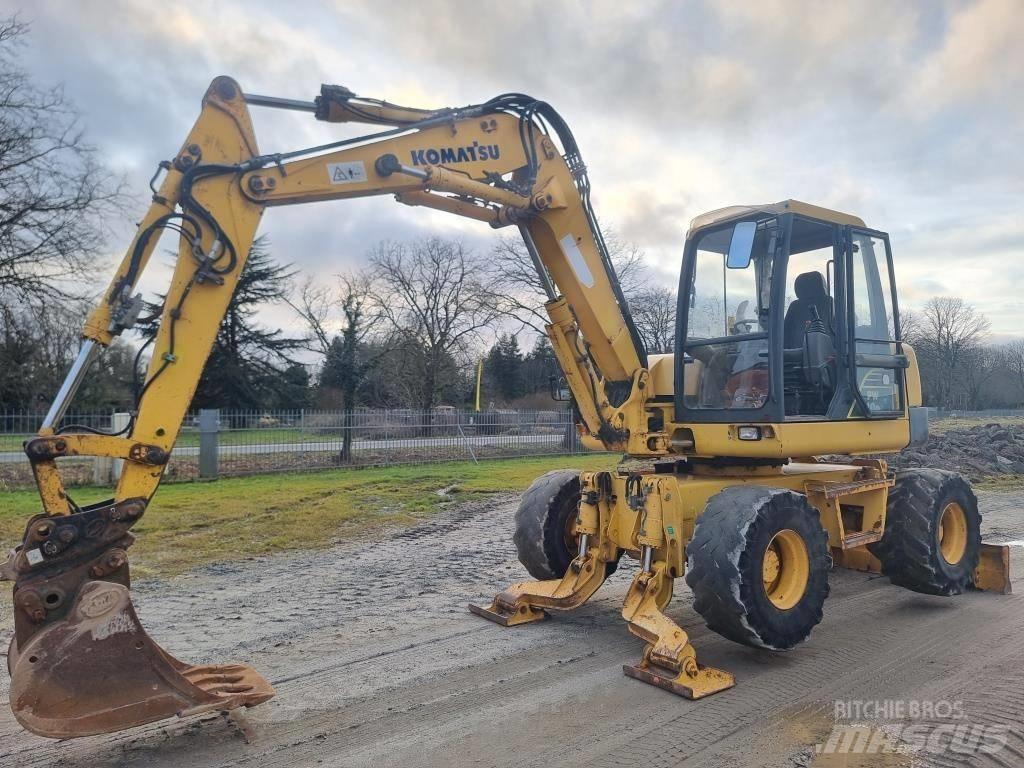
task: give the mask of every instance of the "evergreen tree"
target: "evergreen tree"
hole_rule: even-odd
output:
[[[276,400],[274,407],[280,410],[291,410],[302,409],[310,407],[312,402],[312,392],[309,372],[304,364],[294,363],[283,370],[276,391]]]
[[[534,394],[549,391],[551,377],[561,375],[560,369],[549,342],[547,336],[538,336],[533,347],[525,357],[522,368],[526,394]]]
[[[303,393],[298,404],[293,399],[298,397],[296,385],[300,376],[294,368],[298,365],[292,354],[304,347],[305,340],[286,336],[280,329],[267,329],[255,321],[259,311],[266,304],[285,299],[292,272],[290,265],[277,264],[270,253],[266,236],[255,239],[221,325],[192,402],[192,408],[266,409],[303,407],[309,393]],[[155,321],[145,330],[147,335],[154,336],[158,327]],[[155,315],[160,315],[161,305],[151,305],[147,308]],[[190,311],[187,300],[183,312]]]
[[[502,334],[489,352],[484,365],[491,393],[506,403],[513,401],[524,394],[523,366],[523,357],[519,348],[517,336],[510,334]]]

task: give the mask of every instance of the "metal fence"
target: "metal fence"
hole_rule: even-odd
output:
[[[264,411],[207,410],[188,414],[164,477],[168,480],[210,479],[226,476],[338,467],[375,466],[546,455],[569,455],[583,452],[570,410],[494,410],[478,412],[441,407],[427,413],[408,409],[362,410],[351,413],[318,410]],[[31,473],[21,448],[22,442],[36,432],[42,420],[42,414],[0,414],[0,488],[32,485]],[[118,471],[117,462],[92,459],[60,459],[64,480],[70,485],[110,483]],[[109,429],[113,424],[124,425],[125,414],[102,413],[66,417],[64,424],[81,424],[96,429]]]

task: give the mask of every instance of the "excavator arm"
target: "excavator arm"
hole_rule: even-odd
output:
[[[21,724],[37,734],[58,738],[113,731],[176,714],[253,705],[273,696],[273,690],[256,672],[242,665],[190,666],[173,658],[146,635],[130,602],[127,550],[133,540],[129,529],[140,520],[157,488],[266,207],[379,195],[520,231],[547,293],[548,334],[577,406],[582,434],[612,450],[636,449],[648,375],[646,358],[590,205],[586,170],[568,126],[550,106],[517,93],[459,109],[417,110],[359,97],[339,86],[324,86],[315,103],[246,95],[232,79],[219,76],[208,89],[199,118],[173,161],[161,164],[163,174],[150,205],[103,298],[84,324],[82,348],[38,435],[25,445],[40,491],[44,511],[29,520],[22,545],[12,552],[0,575],[14,581],[15,633],[8,659],[12,676],[11,705]],[[163,231],[179,233],[178,255],[145,379],[130,425],[122,434],[96,434],[60,424],[99,350],[134,324],[142,302],[135,289]],[[260,154],[248,111],[249,105],[308,111],[329,122],[359,122],[384,127],[373,134],[280,154]],[[115,457],[125,461],[114,498],[86,506],[76,505],[63,486],[55,460],[73,455]]]

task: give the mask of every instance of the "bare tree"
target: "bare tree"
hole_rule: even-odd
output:
[[[484,275],[481,260],[456,241],[430,238],[409,243],[382,242],[370,255],[375,277],[372,295],[382,320],[393,336],[392,347],[404,350],[401,360],[404,370],[391,372],[405,377],[413,401],[424,412],[432,411],[446,371],[453,360],[463,356],[479,331],[496,320],[499,314],[483,281]]]
[[[537,272],[522,239],[516,234],[501,237],[493,248],[487,272],[492,301],[502,315],[520,324],[520,329],[529,328],[539,334],[544,334],[544,327],[549,321],[543,305],[547,300],[541,276]],[[647,272],[643,259],[643,252],[635,244],[623,242],[612,232],[604,234],[610,258],[627,301],[647,287]]]
[[[366,271],[353,271],[338,276],[337,288],[326,287],[310,276],[289,303],[310,328],[313,349],[325,356],[320,376],[320,385],[335,388],[340,392],[344,422],[341,459],[346,462],[351,458],[354,418],[358,389],[377,363],[381,353],[369,354],[365,346],[375,325],[378,314],[372,300],[372,279]],[[333,334],[330,328],[337,318],[340,328]]]
[[[663,286],[657,286],[637,293],[630,301],[630,309],[638,331],[646,347],[648,353],[653,354],[672,353],[676,327],[677,297],[675,291]]]
[[[901,332],[901,339],[908,342],[913,346],[916,339],[920,337],[922,332],[921,327],[920,316],[916,311],[910,310],[905,310],[901,308],[899,313],[899,317]],[[891,338],[895,338],[894,332],[894,328],[890,327]],[[893,321],[891,316],[888,321],[891,327]]]
[[[916,314],[910,335],[904,334],[917,353],[925,374],[923,378],[936,404],[942,407],[954,407],[957,403],[957,395],[971,396],[965,386],[965,374],[976,359],[987,338],[990,327],[989,319],[958,297],[934,297],[928,300],[920,312]]]
[[[1024,339],[1018,339],[1006,344],[1003,348],[1003,361],[1006,368],[1011,375],[1021,394],[1017,395],[1017,402],[1020,402],[1021,395],[1024,394]]]
[[[13,306],[0,303],[0,411],[17,409],[31,411],[45,408],[56,393],[65,375],[81,333],[81,318],[88,309],[86,302],[77,300],[45,306],[29,304]],[[117,338],[103,351],[76,397],[76,406],[81,409],[96,409],[114,406],[127,409],[134,403],[132,394],[135,350],[123,339]]]
[[[991,406],[987,397],[991,394],[985,391],[989,384],[1000,370],[1004,369],[1006,364],[1004,351],[998,347],[987,345],[979,345],[965,353],[965,363],[961,372],[961,386],[964,398],[963,403],[966,408],[977,410]]]
[[[0,22],[0,297],[24,301],[56,296],[65,298],[75,292],[69,280],[90,274],[105,238],[105,218],[116,209],[121,200],[119,184],[99,165],[94,148],[84,141],[78,113],[65,97],[60,87],[42,88],[35,85],[17,61],[17,54],[29,27],[14,16]]]
[[[337,276],[337,284],[333,286],[323,284],[320,278],[308,276],[286,301],[310,329],[309,350],[325,356],[338,335],[350,338],[357,343],[363,343],[371,330],[375,315],[370,300],[372,284],[372,277],[367,270],[352,270]]]

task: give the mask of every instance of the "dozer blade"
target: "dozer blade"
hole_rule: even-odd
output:
[[[44,737],[65,738],[111,732],[177,715],[188,715],[210,710],[226,710],[263,703],[275,694],[270,684],[251,668],[238,664],[190,666],[172,657],[149,637],[140,623],[124,584],[93,580],[83,585],[64,619],[53,622],[33,635],[23,649],[12,646],[9,662],[12,678],[10,700],[15,717],[28,730]]]
[[[1004,544],[996,544],[981,542],[979,548],[979,562],[973,574],[972,585],[977,590],[991,591],[1003,594],[1012,594],[1012,584],[1010,576],[1009,546]],[[833,561],[837,566],[853,570],[874,573],[881,573],[881,563],[863,545],[849,549],[832,548]]]

